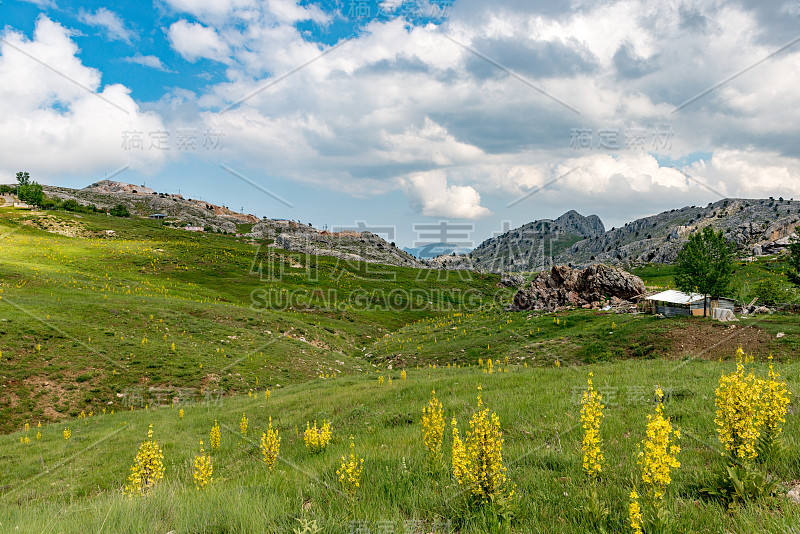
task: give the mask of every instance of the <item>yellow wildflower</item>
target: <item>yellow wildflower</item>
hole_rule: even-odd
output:
[[[441,447],[444,428],[443,407],[441,403],[435,396],[435,390],[433,390],[429,402],[423,409],[422,424],[424,443],[430,457],[437,457],[441,452]]]
[[[756,457],[757,453],[755,445],[761,433],[761,426],[765,422],[759,410],[764,392],[764,381],[753,374],[752,369],[746,376],[744,364],[748,362],[741,347],[737,351],[736,371],[730,374],[721,376],[716,391],[716,413],[715,422],[717,426],[718,438],[727,451],[735,457],[748,460]]]
[[[280,450],[280,445],[281,439],[277,429],[272,429],[271,416],[270,415],[268,430],[264,433],[262,433],[261,444],[261,449],[264,461],[271,470],[274,467]]]
[[[630,524],[633,534],[642,534],[642,514],[638,499],[638,495],[635,489],[630,493],[629,516]]]
[[[773,368],[772,355],[769,355],[769,367],[768,378],[764,384],[762,400],[762,419],[764,429],[762,439],[768,442],[774,442],[782,432],[782,425],[785,420],[790,393],[787,388],[786,382],[779,380],[780,374],[775,372]]]
[[[604,416],[603,412],[604,406],[601,402],[602,396],[593,388],[592,379],[593,373],[589,373],[587,392],[583,391],[581,414],[581,418],[584,434],[582,445],[583,459],[583,469],[591,476],[597,476],[602,469],[604,458],[600,446],[601,440],[599,436],[600,427]]]
[[[459,438],[455,417],[453,421],[453,473],[459,484],[469,488],[474,498],[482,502],[489,502],[504,499],[513,496],[513,487],[509,495],[505,494],[507,488],[506,469],[503,465],[502,455],[503,439],[498,416],[487,407],[473,414],[470,423],[470,430],[466,433],[464,442]],[[478,394],[478,407],[482,407],[482,398]]]
[[[208,483],[212,482],[213,465],[210,454],[204,454],[203,441],[201,440],[201,444],[200,453],[195,455],[193,477],[195,485],[197,489],[203,489]]]
[[[143,494],[157,485],[164,475],[163,454],[157,443],[153,438],[153,426],[151,422],[148,431],[148,440],[142,443],[136,456],[124,492],[127,494]]]
[[[325,422],[319,429],[317,426],[317,422],[315,419],[313,427],[307,421],[307,427],[304,433],[304,443],[311,454],[323,451],[331,439],[330,422]]]
[[[243,437],[246,437],[247,433],[248,424],[248,420],[246,417],[245,413],[243,413],[240,423],[240,430]]]
[[[220,428],[216,419],[215,418],[215,423],[211,430],[210,434],[210,438],[212,449],[220,449],[221,433]]]
[[[681,447],[673,443],[673,439],[677,440],[680,434],[678,430],[673,431],[669,418],[663,417],[663,392],[659,386],[656,391],[658,400],[655,415],[648,415],[647,435],[641,444],[638,456],[638,462],[642,470],[642,481],[651,488],[653,496],[657,501],[662,498],[667,486],[671,483],[670,473],[671,469],[680,467],[680,462],[676,459]]]
[[[354,438],[350,435],[350,454],[349,458],[342,456],[340,466],[337,470],[336,473],[345,491],[353,497],[361,484],[361,477],[363,469],[364,458],[356,459],[354,452]]]

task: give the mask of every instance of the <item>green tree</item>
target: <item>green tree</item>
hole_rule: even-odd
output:
[[[44,200],[44,196],[42,186],[36,182],[30,180],[30,176],[28,172],[17,172],[16,177],[18,183],[17,190],[17,195],[20,200],[34,206],[41,206]]]
[[[694,292],[702,294],[706,297],[719,297],[727,290],[731,282],[733,269],[733,258],[735,251],[735,246],[726,240],[722,231],[717,232],[710,226],[706,226],[703,230],[692,235],[678,254],[675,273],[675,279],[678,289],[685,292]],[[707,305],[704,299],[704,316],[707,316]]]
[[[788,258],[788,262],[790,267],[787,276],[790,282],[797,286],[800,286],[800,239],[796,236],[790,237],[789,249],[790,253]]]
[[[109,212],[112,216],[121,217],[131,217],[128,209],[124,204],[118,204],[111,208]]]
[[[755,294],[764,305],[774,305],[785,301],[785,296],[782,291],[781,285],[775,278],[770,276],[759,281],[755,286]]]

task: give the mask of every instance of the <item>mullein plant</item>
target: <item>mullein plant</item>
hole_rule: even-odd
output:
[[[221,434],[220,428],[218,423],[215,418],[215,422],[210,432],[210,441],[212,449],[216,450],[220,448]]]
[[[598,391],[593,388],[593,373],[590,371],[587,383],[587,389],[583,393],[581,404],[581,421],[584,432],[582,443],[582,466],[584,471],[592,481],[596,482],[600,475],[604,458],[601,448],[600,428],[604,416],[602,398]],[[595,524],[602,524],[609,513],[609,509],[601,503],[596,484],[590,487],[589,503],[583,508]]]
[[[240,430],[243,438],[246,438],[247,434],[248,424],[248,420],[244,412],[240,421]]]
[[[681,467],[677,457],[681,449],[677,443],[680,438],[680,429],[674,429],[669,418],[663,415],[663,390],[657,386],[656,393],[656,408],[654,414],[649,414],[646,432],[646,436],[639,446],[637,461],[640,468],[640,477],[643,490],[644,510],[640,507],[639,496],[634,488],[631,494],[631,502],[629,508],[629,518],[634,532],[641,532],[641,525],[647,520],[646,532],[663,532],[669,520],[667,511],[663,504],[665,493],[672,480],[671,476],[672,470]],[[638,531],[635,526],[636,522],[640,526]]]
[[[766,379],[756,376],[752,370],[747,371],[746,365],[752,362],[752,357],[745,355],[740,346],[736,356],[736,370],[728,375],[721,375],[716,393],[716,415],[715,420],[719,440],[724,449],[725,465],[714,484],[702,492],[726,501],[743,501],[771,497],[776,489],[778,480],[758,471],[755,465],[757,461],[765,461],[777,452],[790,394],[785,383],[775,371],[770,356],[769,371]]]
[[[344,490],[351,498],[354,497],[361,485],[361,478],[363,470],[364,459],[356,457],[354,451],[355,446],[353,436],[350,436],[350,453],[349,457],[341,456],[341,463],[336,473]]]
[[[782,426],[786,420],[787,407],[790,402],[790,394],[785,381],[780,380],[780,374],[773,369],[773,358],[770,354],[768,376],[764,383],[762,399],[762,429],[758,447],[761,457],[768,457],[774,454],[781,443]]]
[[[271,470],[274,468],[279,454],[281,439],[277,429],[273,429],[270,415],[269,420],[269,425],[267,431],[262,433],[261,444],[261,449],[263,460]]]
[[[433,390],[429,401],[422,411],[422,420],[423,440],[430,461],[432,465],[441,455],[443,433],[445,424],[442,404],[436,397],[435,390]]]
[[[148,437],[147,441],[141,443],[139,450],[134,460],[134,464],[130,470],[131,472],[128,478],[128,482],[125,487],[124,493],[129,495],[138,494],[143,495],[155,487],[164,476],[163,454],[158,444],[153,438],[153,426],[151,422],[148,431]]]
[[[193,479],[196,487],[199,491],[203,489],[212,482],[213,466],[212,460],[210,454],[205,454],[203,446],[203,442],[201,439],[200,446],[200,452],[194,456],[194,464]]]
[[[465,434],[465,439],[461,440],[455,416],[452,421],[453,432],[452,465],[453,473],[458,483],[470,492],[474,504],[494,504],[504,513],[510,506],[515,490],[508,482],[502,456],[504,440],[498,415],[482,405],[481,386],[478,386],[479,393],[477,398],[479,411],[473,413],[469,424],[471,428]]]
[[[754,459],[757,455],[756,445],[761,433],[763,419],[759,410],[763,391],[763,381],[751,371],[745,375],[745,365],[751,361],[740,347],[737,351],[736,371],[728,375],[721,375],[716,393],[716,414],[715,421],[720,442],[733,459],[747,461]]]
[[[308,451],[313,454],[324,451],[331,439],[332,435],[330,427],[330,422],[326,422],[322,426],[318,428],[316,419],[312,427],[308,421],[307,423],[307,427],[304,433],[304,442]]]
[[[604,459],[601,449],[600,428],[604,416],[602,398],[598,391],[593,388],[593,373],[590,371],[586,391],[583,392],[581,406],[581,421],[584,432],[582,444],[583,461],[582,466],[587,475],[593,479],[597,478],[601,472]]]

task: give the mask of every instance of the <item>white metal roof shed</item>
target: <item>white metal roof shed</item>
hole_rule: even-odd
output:
[[[675,290],[668,290],[646,297],[646,300],[658,301],[684,305],[703,300],[704,295],[696,293],[689,294]]]

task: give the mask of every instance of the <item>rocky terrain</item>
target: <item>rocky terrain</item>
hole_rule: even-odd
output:
[[[648,262],[671,263],[690,234],[708,225],[722,230],[730,241],[736,244],[742,256],[769,254],[784,251],[800,220],[800,201],[777,199],[726,199],[701,207],[691,206],[672,210],[626,223],[623,227],[607,230],[597,215],[584,216],[572,210],[554,220],[547,219],[537,220],[485,241],[469,253],[450,252],[430,259],[418,259],[369,232],[326,232],[293,221],[261,219],[253,215],[234,212],[226,207],[174,194],[160,193],[146,187],[103,179],[81,190],[43,185],[46,195],[64,200],[71,199],[81,204],[107,208],[123,203],[134,216],[166,215],[166,224],[199,227],[215,232],[240,233],[255,239],[272,239],[271,245],[309,254],[335,256],[343,259],[412,267],[428,267],[442,269],[465,269],[494,272],[514,272],[537,271],[561,264],[579,267],[600,263],[630,266]]]
[[[512,310],[557,311],[571,307],[598,308],[608,305],[617,306],[629,304],[645,293],[645,286],[642,280],[636,276],[614,267],[597,263],[582,270],[574,269],[566,265],[553,266],[551,270],[539,273],[530,284],[525,284],[514,296]]]
[[[246,236],[256,239],[273,239],[271,245],[282,249],[299,252],[306,254],[336,257],[348,261],[359,261],[409,267],[424,268],[425,266],[408,253],[387,242],[379,236],[368,232],[330,232],[292,221],[265,219],[254,226]]]
[[[726,199],[701,207],[692,206],[672,210],[626,223],[623,227],[606,231],[597,216],[584,217],[572,210],[554,221],[545,220],[533,222],[485,241],[468,255],[450,255],[432,259],[429,263],[432,267],[448,269],[472,269],[495,272],[532,271],[544,269],[556,264],[567,264],[582,266],[598,263],[633,265],[646,262],[669,263],[674,261],[680,249],[691,234],[708,225],[723,231],[728,239],[736,245],[743,256],[775,253],[785,249],[800,220],[800,201],[777,199]]]
[[[42,186],[46,195],[64,200],[72,199],[81,204],[94,205],[99,208],[110,208],[118,204],[125,205],[132,215],[144,216],[163,214],[170,218],[170,223],[179,225],[200,226],[216,232],[236,233],[240,224],[254,224],[261,219],[253,215],[237,213],[223,206],[214,205],[201,200],[186,199],[176,194],[158,193],[149,188],[108,180],[102,180],[80,190],[50,186]]]
[[[155,214],[166,215],[165,225],[200,227],[211,231],[242,235],[253,240],[267,240],[271,246],[313,255],[331,256],[350,261],[358,261],[419,268],[426,267],[412,256],[370,232],[333,232],[323,231],[298,222],[280,219],[260,219],[254,215],[238,213],[225,207],[194,199],[187,199],[177,194],[158,193],[147,187],[109,180],[102,180],[80,190],[50,186],[42,186],[48,196],[66,200],[71,199],[83,205],[93,205],[99,208],[110,208],[118,204],[124,204],[133,216],[146,217]]]

